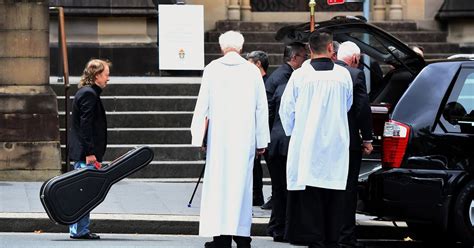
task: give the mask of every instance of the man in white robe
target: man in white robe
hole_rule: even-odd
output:
[[[252,64],[239,55],[245,39],[239,32],[229,31],[220,36],[219,41],[224,56],[211,62],[204,70],[201,86],[191,126],[192,138],[192,144],[196,146],[202,146],[204,135],[207,134],[207,154],[201,201],[200,224],[199,232],[200,236],[213,237],[213,241],[205,243],[205,247],[231,247],[232,237],[239,248],[250,247],[250,232],[252,220],[252,174],[255,154],[262,155],[270,140],[268,121],[268,109],[264,85],[259,70]]]
[[[340,209],[347,180],[349,159],[349,134],[347,113],[352,103],[352,81],[349,72],[341,66],[334,64],[330,58],[333,53],[332,35],[324,32],[314,32],[310,37],[309,43],[312,59],[310,63],[306,63],[292,74],[282,97],[279,113],[286,135],[291,136],[288,153],[287,172],[288,201],[286,238],[292,243],[302,243],[307,244],[311,247],[337,247],[338,237],[340,229]]]

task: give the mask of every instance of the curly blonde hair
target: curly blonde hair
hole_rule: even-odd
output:
[[[113,65],[112,64],[111,62],[107,60],[95,59],[91,59],[87,64],[84,70],[77,88],[80,88],[86,86],[91,86],[95,84],[95,80],[97,75],[98,75],[104,71],[106,64],[109,68]]]

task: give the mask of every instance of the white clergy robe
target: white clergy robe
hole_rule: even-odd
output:
[[[270,140],[268,121],[268,108],[263,80],[256,66],[250,63],[234,52],[229,52],[225,56],[213,61],[205,68],[191,126],[192,138],[192,145],[201,146],[205,132],[205,121],[207,116],[209,120],[207,143],[207,153],[205,173],[203,182],[200,213],[200,220],[199,235],[208,237],[223,235],[250,236],[250,231],[252,219],[252,197],[253,165],[256,148],[266,148]]]
[[[287,190],[303,190],[308,186],[330,189],[345,190],[348,172],[349,158],[349,132],[347,114],[352,104],[352,96],[353,92],[350,74],[346,69],[335,64],[333,70],[323,71],[316,71],[310,63],[305,63],[297,70],[293,72],[283,94],[279,112],[282,124],[286,134],[291,136],[287,161]]]

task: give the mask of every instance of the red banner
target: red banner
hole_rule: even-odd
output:
[[[327,4],[329,5],[344,4],[345,0],[327,0]]]

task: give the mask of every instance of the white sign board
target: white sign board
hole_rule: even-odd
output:
[[[204,66],[204,11],[202,5],[159,5],[158,9],[159,13],[159,64],[160,70],[203,70]]]

